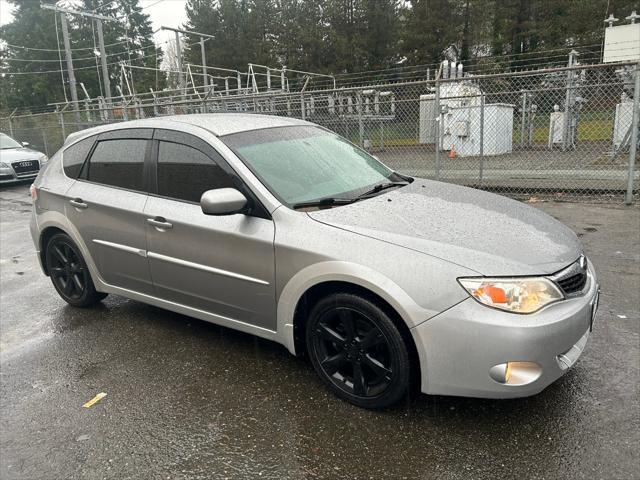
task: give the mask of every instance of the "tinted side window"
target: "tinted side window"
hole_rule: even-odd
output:
[[[145,152],[148,141],[143,139],[118,139],[114,140],[105,140],[98,142],[84,171],[82,177],[93,182],[139,191],[144,190],[144,179],[143,175]]]
[[[75,179],[77,178],[84,162],[94,142],[94,137],[80,141],[69,147],[63,151],[63,166],[65,174],[70,178]]]
[[[199,202],[201,196],[205,191],[218,188],[235,187],[232,180],[213,159],[196,149],[183,144],[159,141],[157,172],[158,194],[164,196],[186,201]]]

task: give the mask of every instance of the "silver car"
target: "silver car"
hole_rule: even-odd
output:
[[[0,132],[0,184],[6,184],[24,180],[29,180],[33,179],[37,176],[42,165],[48,160],[45,154],[29,148],[29,143],[25,142],[21,143],[12,138],[4,133]]]
[[[92,306],[110,292],[279,342],[295,355],[307,355],[321,379],[335,394],[361,407],[381,408],[399,401],[415,383],[426,394],[503,398],[528,396],[538,393],[572,367],[586,346],[598,303],[598,285],[594,270],[572,230],[545,214],[521,203],[482,191],[398,174],[340,136],[311,123],[295,119],[251,114],[206,114],[158,118],[104,126],[72,134],[39,175],[32,188],[34,203],[31,231],[44,272],[66,303],[80,307]]]

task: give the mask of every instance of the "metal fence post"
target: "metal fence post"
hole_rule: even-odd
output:
[[[563,136],[563,151],[568,151],[573,147],[574,139],[572,129],[573,118],[572,117],[574,98],[574,87],[575,71],[570,69],[575,65],[576,56],[579,54],[573,49],[569,54],[569,58],[568,65],[566,87],[565,103],[563,123],[564,127]]]
[[[362,105],[362,92],[359,90],[356,94],[357,106],[358,115],[359,135],[359,143],[360,147],[364,147],[364,131]]]
[[[521,116],[520,139],[520,148],[523,149],[524,147],[525,123],[525,113],[527,109],[527,91],[522,89],[522,95]]]
[[[481,93],[480,116],[480,153],[479,176],[479,186],[482,187],[483,178],[484,156],[484,124],[485,96],[484,92]]]
[[[435,143],[434,141],[435,149],[435,177],[437,181],[440,177],[440,164],[441,124],[442,116],[441,112],[440,99],[440,90],[439,73],[435,80],[435,111],[437,118],[435,124]]]
[[[632,130],[631,134],[629,158],[628,180],[627,189],[625,197],[625,204],[630,205],[633,201],[633,192],[635,168],[635,164],[637,151],[640,108],[640,62],[636,65],[634,77],[635,75],[632,115]]]
[[[11,113],[8,118],[9,124],[9,129],[10,135],[13,139],[14,135],[13,126],[12,122],[12,118],[17,109],[16,107]]]
[[[47,141],[46,130],[44,129],[43,128],[41,132],[42,134],[43,144],[45,152],[46,155],[49,156],[48,142]]]
[[[61,111],[58,112],[59,116],[59,120],[61,128],[62,134],[62,142],[64,145],[64,143],[66,139],[65,122],[64,121],[64,113]]]

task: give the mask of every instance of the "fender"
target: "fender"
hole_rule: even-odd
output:
[[[41,238],[41,234],[48,228],[55,227],[63,231],[70,236],[74,243],[78,246],[87,265],[96,290],[102,292],[107,292],[106,285],[99,273],[95,263],[78,231],[73,224],[69,221],[65,215],[54,210],[44,210],[37,217],[38,236],[37,243],[38,252],[42,251]]]
[[[372,291],[391,305],[410,329],[418,324],[429,316],[429,312],[421,307],[402,289],[395,283],[380,273],[368,267],[358,264],[340,261],[327,261],[311,265],[301,270],[292,277],[284,287],[280,295],[277,306],[277,330],[280,341],[295,356],[294,332],[293,325],[296,306],[303,295],[309,288],[321,283],[331,281],[340,281],[354,284]]]

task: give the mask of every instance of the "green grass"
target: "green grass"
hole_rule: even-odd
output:
[[[599,141],[607,141],[612,139],[613,131],[613,122],[611,119],[607,120],[593,119],[589,120],[579,120],[577,140],[582,141],[594,142]],[[549,125],[535,127],[533,133],[534,142],[547,142],[549,134]],[[520,129],[514,125],[514,130],[513,139],[514,143],[519,143],[520,137]]]

